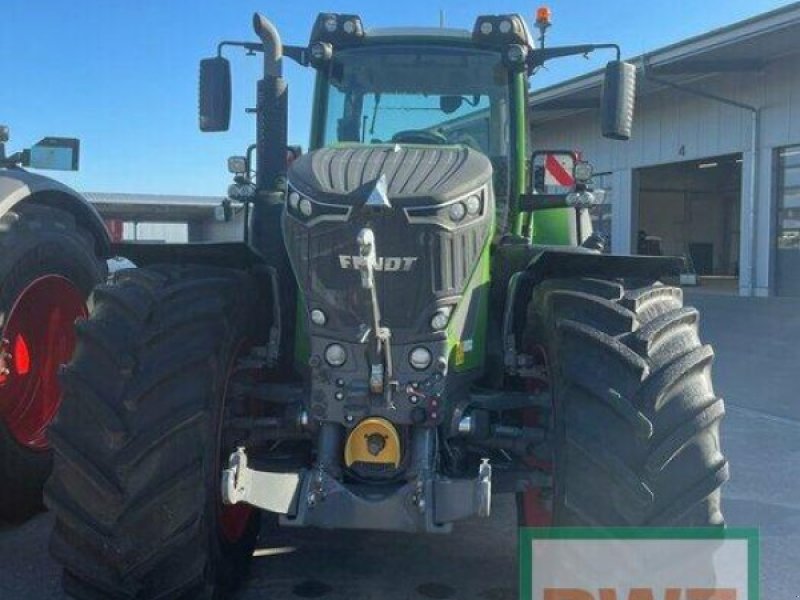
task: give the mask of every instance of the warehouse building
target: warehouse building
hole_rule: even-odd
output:
[[[608,205],[598,208],[600,226],[610,234],[612,250],[621,253],[648,253],[659,247],[664,254],[687,255],[704,285],[730,289],[744,295],[800,295],[800,2],[633,58],[639,69],[638,95],[633,136],[629,142],[608,141],[600,136],[598,110],[603,73],[595,72],[534,92],[531,99],[531,132],[535,148],[568,148],[578,150],[595,166],[595,184],[607,190]]]
[[[241,207],[234,208],[226,215],[222,212],[224,197],[151,194],[114,193],[85,192],[85,196],[101,215],[111,236],[114,241],[132,241],[144,243],[230,242],[243,240],[244,227]]]

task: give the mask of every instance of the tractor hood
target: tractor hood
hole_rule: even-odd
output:
[[[384,176],[387,184],[386,192],[392,200],[398,200],[405,206],[446,202],[474,191],[490,179],[492,170],[490,161],[480,153],[462,146],[356,145],[321,149],[307,154],[292,165],[290,176],[292,186],[299,192],[318,200],[351,205],[365,200],[375,182]]]
[[[371,323],[372,305],[369,291],[362,288],[358,236],[367,227],[374,233],[376,256],[375,285],[383,325],[391,329],[393,342],[404,343],[426,339],[445,339],[446,332],[432,330],[431,319],[438,309],[454,310],[466,289],[491,232],[494,210],[491,182],[492,166],[484,155],[462,146],[371,145],[327,148],[314,151],[293,162],[290,172],[284,227],[286,245],[309,313],[316,309],[325,313],[325,325],[310,323],[311,335],[351,342],[363,339],[365,327]]]

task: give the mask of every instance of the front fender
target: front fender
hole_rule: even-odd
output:
[[[78,224],[90,232],[95,239],[97,252],[100,258],[108,258],[111,254],[111,241],[102,219],[98,212],[81,194],[69,187],[48,177],[17,168],[0,170],[0,216],[12,210],[22,202],[35,202],[68,211],[74,216]]]
[[[542,247],[530,246],[527,264],[513,275],[508,283],[503,322],[503,340],[505,351],[505,361],[507,368],[513,371],[516,365],[516,355],[519,350],[526,319],[528,304],[536,286],[549,279],[583,277],[606,279],[627,278],[657,280],[669,276],[677,276],[684,270],[685,261],[682,257],[615,255],[603,254],[582,248],[562,247]]]

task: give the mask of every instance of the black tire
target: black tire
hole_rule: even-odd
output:
[[[559,526],[723,526],[719,488],[728,478],[728,465],[720,450],[719,423],[724,414],[723,401],[714,394],[710,372],[714,354],[710,346],[701,344],[698,334],[698,312],[682,305],[682,290],[655,282],[566,279],[543,282],[534,292],[529,308],[525,339],[527,347],[543,351],[553,398],[552,436],[554,453],[552,503],[553,524]]]
[[[46,275],[59,275],[68,279],[86,299],[92,288],[105,277],[105,263],[96,257],[94,240],[89,232],[77,225],[72,215],[66,211],[26,202],[0,217],[0,331],[5,338],[5,326],[9,314],[20,295],[33,282]],[[52,453],[47,450],[35,450],[21,444],[11,433],[2,418],[0,418],[0,492],[0,519],[19,521],[42,509],[42,487],[51,469]]]
[[[77,598],[126,598],[221,597],[244,578],[258,534],[259,514],[252,510],[239,539],[229,542],[219,534],[221,460],[230,450],[221,448],[225,390],[233,363],[248,342],[257,303],[254,281],[243,272],[220,268],[161,266],[117,272],[114,283],[94,290],[92,315],[80,327],[75,357],[63,372],[65,401],[50,431],[55,457],[53,473],[45,488],[45,501],[57,518],[49,547],[54,558],[63,565],[66,592]]]

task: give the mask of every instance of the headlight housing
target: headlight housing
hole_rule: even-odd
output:
[[[288,214],[307,225],[312,225],[320,221],[346,221],[353,207],[320,202],[304,194],[293,188],[290,183],[286,199],[286,207]]]
[[[403,209],[410,224],[435,224],[448,229],[452,229],[478,220],[486,216],[486,200],[488,192],[488,187],[484,186],[479,189],[456,199],[436,205],[424,206],[410,206]]]

